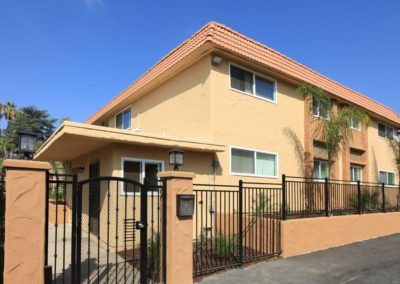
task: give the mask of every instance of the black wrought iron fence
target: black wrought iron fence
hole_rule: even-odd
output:
[[[5,183],[5,175],[0,174],[0,283],[3,283],[3,279],[4,259],[4,255],[5,225],[5,197],[6,192]]]
[[[290,177],[283,175],[282,179],[283,185],[283,219],[290,218],[303,218],[323,216],[338,215],[358,214],[394,211],[399,211],[399,188],[396,186],[388,186],[383,183],[377,183],[355,182],[331,179],[319,179],[300,177]]]
[[[278,255],[281,251],[280,244],[281,190],[281,184],[249,183],[239,182],[239,185],[220,185],[194,184],[195,204],[194,225],[194,240],[193,249],[194,277],[223,269],[240,266],[247,262]]]
[[[72,269],[71,248],[72,244],[71,239],[72,229],[71,225],[72,221],[72,200],[73,188],[76,183],[76,176],[61,174],[52,174],[48,173],[47,179],[46,200],[46,219],[45,250],[45,264],[47,268],[47,278],[51,277],[52,283],[71,283],[71,273]]]

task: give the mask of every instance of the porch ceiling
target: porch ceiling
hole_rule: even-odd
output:
[[[155,147],[170,148],[177,147],[186,150],[201,152],[221,152],[225,151],[225,145],[219,144],[213,142],[171,137],[166,137],[158,135],[142,133],[136,133],[129,130],[123,130],[112,128],[72,122],[65,121],[60,127],[38,150],[34,158],[36,160],[48,161],[53,160],[71,160],[101,148],[112,143],[119,143]]]

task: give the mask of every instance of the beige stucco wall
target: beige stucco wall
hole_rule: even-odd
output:
[[[211,62],[209,57],[207,56],[181,72],[176,76],[167,81],[137,100],[131,105],[132,109],[132,128],[140,128],[143,132],[159,134],[167,136],[172,136],[208,139],[210,136],[210,85],[209,78]],[[114,127],[115,125],[115,115],[109,118],[108,125]]]
[[[212,107],[211,112],[212,122],[211,129],[212,135],[211,139],[228,145],[226,152],[217,154],[222,170],[217,178],[217,183],[236,183],[240,178],[252,181],[260,181],[279,182],[281,174],[285,173],[289,175],[302,175],[304,167],[304,98],[296,93],[296,87],[281,80],[277,80],[277,104],[238,92],[230,89],[229,68],[229,61],[225,59],[220,66],[212,65],[211,80]],[[271,179],[230,175],[230,151],[229,146],[235,146],[269,152],[278,153],[278,179]],[[263,75],[268,75],[264,70]],[[245,67],[252,69],[250,65]]]
[[[324,217],[288,220],[281,223],[282,229],[282,256],[287,257],[304,254],[347,244],[358,241],[366,240],[372,238],[388,235],[400,232],[400,212],[384,213],[357,215]]]
[[[109,202],[107,194],[108,182],[104,181],[100,183],[100,244],[105,247],[107,243],[107,229],[106,224],[108,219],[110,220],[109,235],[109,243],[111,250],[117,246],[120,251],[124,249],[124,218],[140,220],[140,195],[134,196],[128,195],[125,202],[125,197],[121,189],[122,185],[114,181],[109,183],[110,193],[110,197]],[[72,168],[80,166],[84,166],[84,170],[77,178],[81,180],[89,178],[89,163],[100,161],[100,172],[101,176],[110,176],[123,177],[121,169],[121,164],[122,158],[128,158],[161,161],[164,165],[163,171],[170,171],[174,169],[168,164],[168,148],[158,148],[117,144],[111,144],[106,147],[75,160],[71,164]],[[196,182],[203,183],[213,183],[213,177],[211,164],[214,157],[213,153],[200,153],[185,151],[185,165],[180,167],[180,171],[192,172],[196,171]],[[150,239],[152,231],[158,232],[159,204],[159,199],[157,193],[148,196],[148,235]],[[88,221],[89,203],[88,196],[89,185],[85,183],[82,189],[82,230],[89,232]],[[135,244],[136,248],[140,243],[139,234],[137,230]],[[67,194],[68,204],[72,204],[71,199],[71,194],[70,190]],[[97,240],[97,236],[91,235],[92,246]],[[119,210],[118,218],[116,215],[117,203]],[[115,236],[119,236],[119,241],[116,241]],[[128,250],[132,243],[128,243]],[[153,226],[150,226],[153,218]],[[127,214],[125,217],[125,207]]]
[[[390,148],[388,140],[378,136],[378,123],[373,120],[368,130],[368,142],[369,147],[368,152],[369,172],[370,182],[379,182],[379,170],[387,171],[396,172],[396,183],[400,182],[399,181],[398,172],[396,166],[393,153],[391,148]]]

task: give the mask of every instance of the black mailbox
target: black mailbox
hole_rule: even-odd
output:
[[[177,195],[177,217],[184,218],[192,218],[192,217],[194,213],[194,195]]]

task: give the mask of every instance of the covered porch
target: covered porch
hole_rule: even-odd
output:
[[[144,179],[153,179],[158,171],[174,170],[168,161],[168,152],[173,148],[178,148],[185,151],[185,157],[184,166],[179,169],[196,173],[198,181],[207,182],[215,173],[213,162],[217,152],[225,152],[226,146],[210,141],[203,141],[191,139],[159,135],[85,124],[66,121],[60,127],[38,150],[35,156],[35,160],[46,161],[67,161],[69,173],[78,173],[78,179],[82,180],[96,175],[103,176],[113,176],[130,178],[142,183]]]

